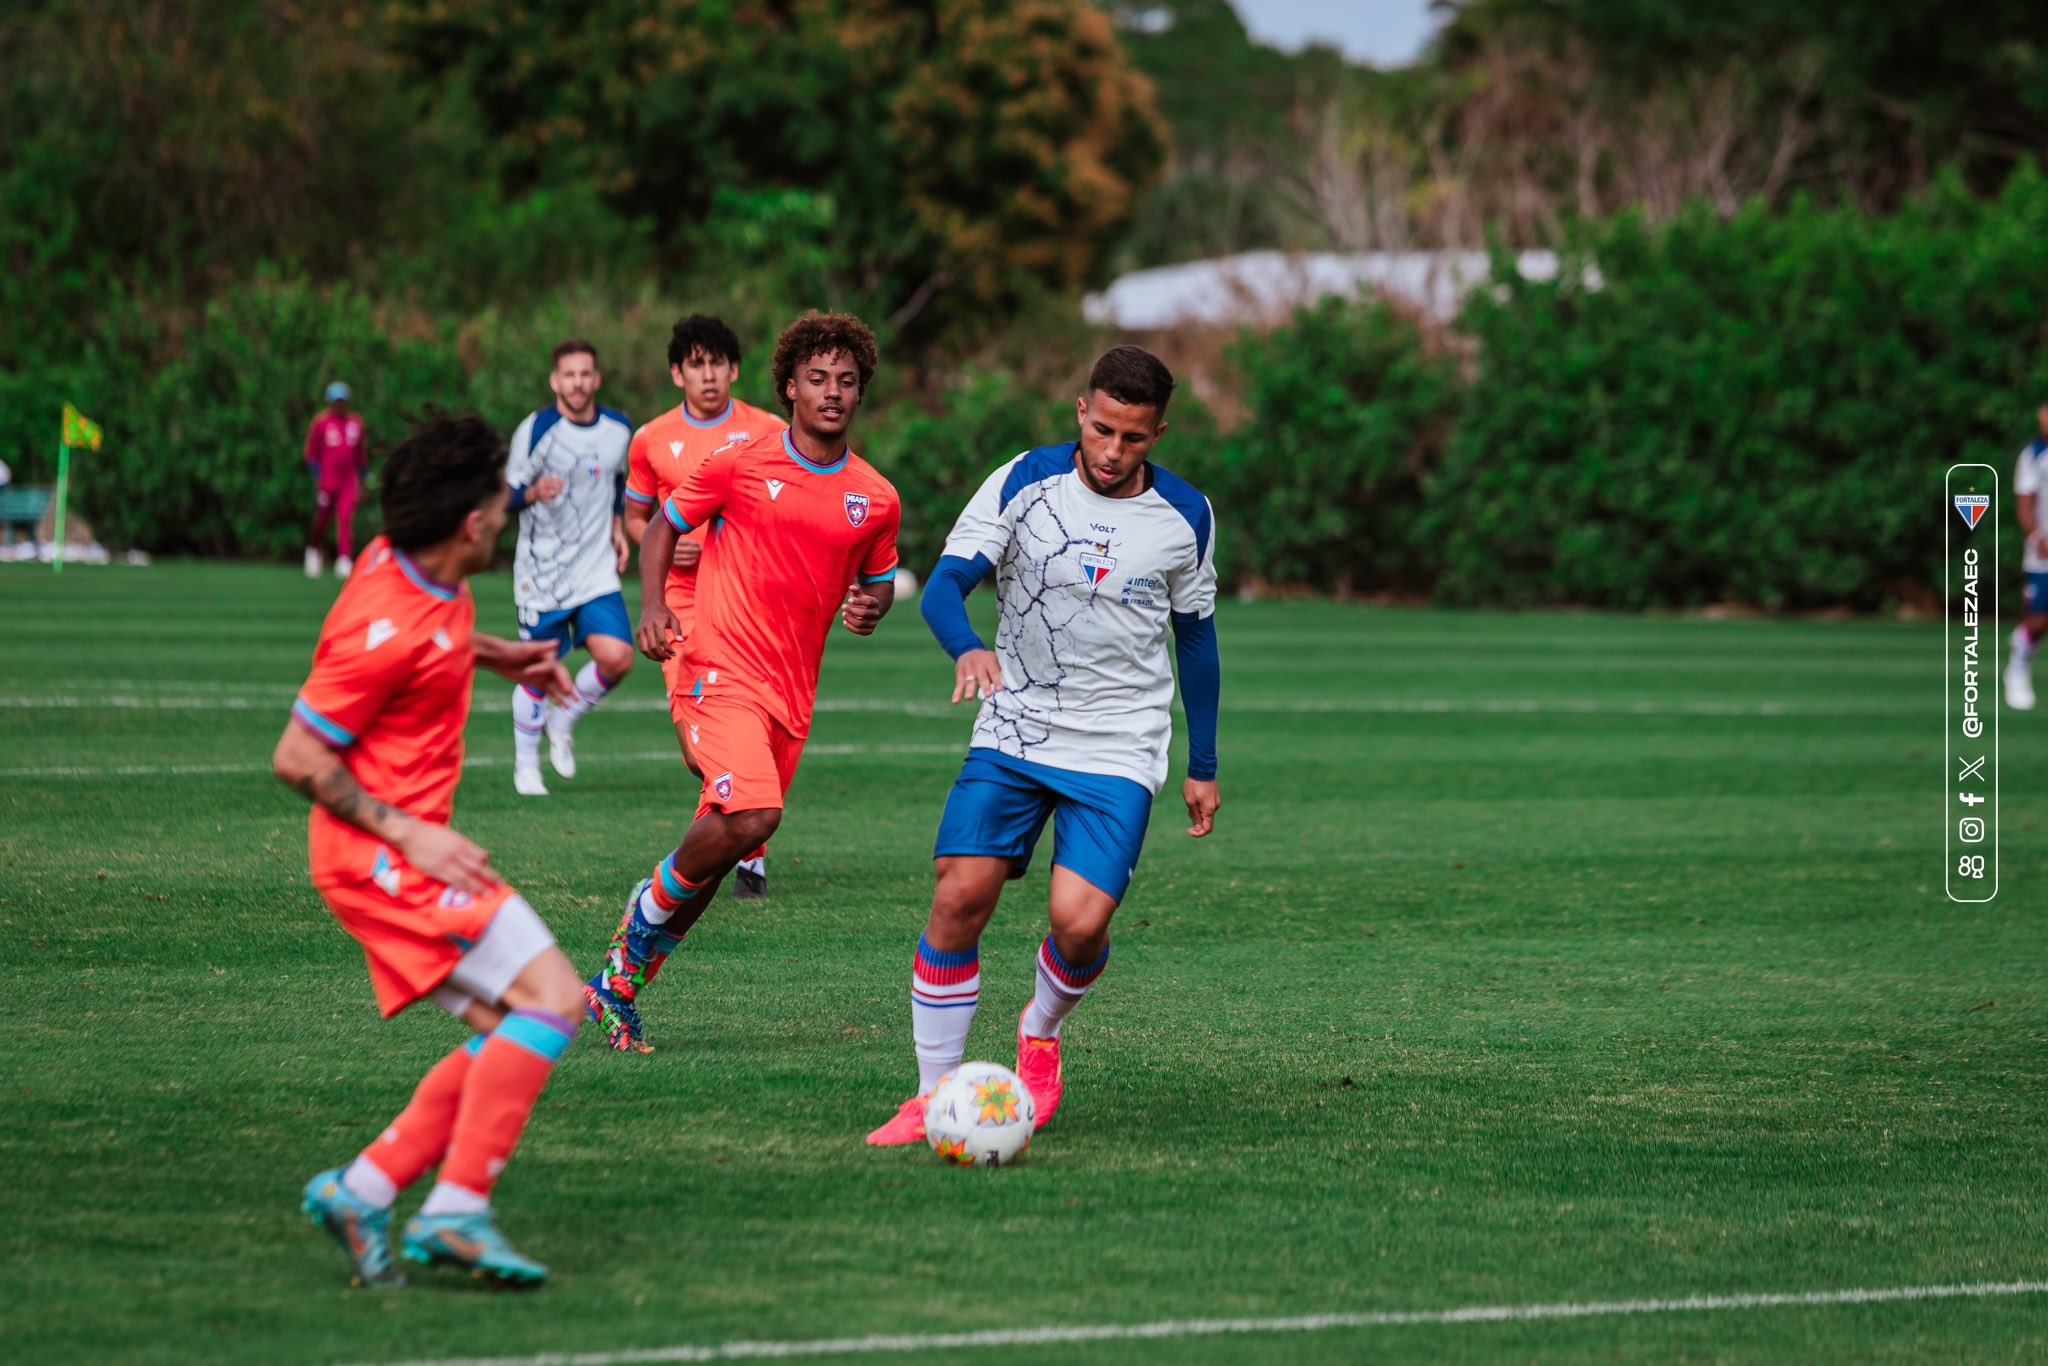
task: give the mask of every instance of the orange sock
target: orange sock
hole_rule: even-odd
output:
[[[450,1143],[465,1082],[486,1038],[479,1034],[436,1064],[420,1082],[407,1108],[360,1154],[344,1180],[355,1194],[387,1208],[397,1195],[441,1161]]]
[[[448,1186],[484,1202],[513,1153],[555,1063],[573,1040],[578,1023],[541,1010],[516,1010],[484,1042],[463,1085],[451,1142],[436,1188],[424,1212],[440,1213]]]

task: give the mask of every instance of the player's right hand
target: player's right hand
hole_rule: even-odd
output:
[[[540,477],[529,489],[529,502],[546,503],[551,501],[562,493],[566,486],[565,481],[559,477],[549,475]]]
[[[663,663],[674,656],[674,639],[681,635],[680,622],[665,604],[658,604],[643,611],[636,635],[639,650],[645,657]]]
[[[701,542],[687,538],[679,538],[676,543],[672,559],[672,567],[678,570],[690,571],[695,569],[700,561],[703,547]]]
[[[1003,683],[1000,661],[993,651],[984,649],[966,651],[956,660],[956,684],[951,700],[955,705],[964,700],[979,700],[1001,690]]]
[[[429,878],[471,895],[481,894],[501,881],[482,848],[448,827],[415,819],[401,838],[394,840],[406,861]]]

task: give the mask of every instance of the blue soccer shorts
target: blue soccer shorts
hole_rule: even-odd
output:
[[[2048,615],[2048,572],[2031,572],[2026,574],[2026,582],[2024,594],[2024,607],[2027,615]]]
[[[1023,877],[1048,816],[1054,819],[1055,841],[1053,860],[1120,902],[1124,898],[1140,855],[1154,797],[1143,785],[1126,778],[1072,771],[1018,759],[988,748],[973,748],[947,800],[937,836],[935,857],[968,856],[1008,859],[1012,877]]]
[[[525,640],[555,640],[559,642],[558,657],[565,657],[571,650],[583,646],[591,636],[605,636],[633,642],[634,633],[621,592],[615,591],[568,609],[539,613],[520,612],[520,639]]]

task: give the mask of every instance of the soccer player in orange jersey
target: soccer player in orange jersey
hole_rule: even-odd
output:
[[[308,844],[313,882],[335,917],[363,949],[379,1008],[387,1018],[428,997],[478,1031],[426,1073],[405,1110],[348,1166],[320,1173],[306,1187],[303,1207],[336,1238],[364,1285],[403,1285],[389,1247],[391,1210],[398,1192],[438,1166],[439,1178],[403,1237],[409,1261],[453,1264],[498,1283],[538,1285],[547,1269],[514,1250],[494,1225],[488,1199],[556,1062],[574,1037],[583,1003],[577,974],[531,906],[499,878],[484,850],[449,828],[476,666],[551,695],[566,698],[574,687],[551,642],[514,642],[474,633],[474,603],[464,578],[487,567],[506,517],[506,445],[482,419],[437,417],[422,424],[390,458],[381,492],[385,533],[370,544],[325,621],[309,677],[274,753],[275,774],[313,802]]]
[[[901,503],[890,483],[850,449],[847,434],[878,360],[873,333],[853,316],[813,313],[792,324],[780,337],[773,361],[774,383],[793,424],[788,430],[717,452],[690,472],[650,523],[642,543],[642,612],[637,639],[643,653],[665,663],[677,653],[681,628],[664,595],[676,541],[693,530],[710,526],[697,577],[696,621],[683,644],[682,722],[686,746],[703,783],[697,817],[679,846],[635,889],[605,964],[585,989],[588,1007],[614,1049],[647,1051],[636,997],[711,900],[725,874],[776,830],[810,727],[822,654],[835,617],[855,635],[870,635],[893,602]]]
[[[695,313],[676,322],[667,350],[672,380],[684,395],[683,403],[635,432],[629,451],[629,475],[625,493],[625,531],[635,543],[643,538],[649,520],[690,472],[717,451],[785,430],[783,418],[734,399],[731,388],[738,379],[741,355],[739,339],[721,319]],[[677,539],[665,599],[686,640],[694,626],[697,570],[705,538],[703,527]],[[690,764],[682,682],[684,652],[676,651],[663,665],[672,715],[686,763]],[[733,894],[737,900],[766,896],[766,849],[753,850],[735,869]]]

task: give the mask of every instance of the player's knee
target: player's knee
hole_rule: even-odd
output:
[[[637,653],[630,642],[611,638],[593,636],[585,643],[597,667],[614,687],[632,671]]]
[[[767,842],[779,826],[781,809],[758,809],[728,814],[726,818],[727,829],[732,843],[740,849],[742,855]]]
[[[533,961],[523,973],[514,987],[521,988],[517,1007],[536,1009],[579,1023],[584,1015],[583,984],[573,965],[559,947],[552,947]]]

